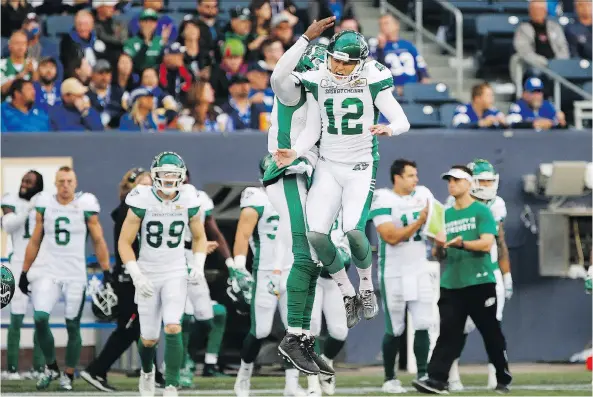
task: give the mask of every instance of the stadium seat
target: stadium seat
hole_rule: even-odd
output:
[[[582,87],[582,89],[590,94],[592,93],[592,83],[590,82],[586,82]]]
[[[407,102],[413,102],[427,104],[441,104],[455,101],[455,99],[451,98],[447,87],[444,83],[421,84],[423,83],[409,83],[404,86],[404,94],[403,96]]]
[[[2,37],[0,38],[1,48],[1,57],[6,57],[8,53],[8,46],[9,38],[7,37]]]
[[[66,34],[72,29],[74,22],[74,15],[54,15],[48,17],[46,21],[46,27],[45,31],[48,36],[53,37],[60,35]]]
[[[528,14],[528,9],[529,1],[524,1],[510,0],[512,1],[504,0],[494,0],[491,4],[501,12],[514,14],[518,15],[527,16]]]
[[[587,60],[583,60],[576,58],[565,60],[554,59],[549,61],[548,67],[556,73],[569,80],[577,82],[584,82],[592,80],[592,73],[591,62]]]
[[[455,113],[456,108],[461,104],[457,103],[454,103],[456,104],[451,103],[453,104],[445,104],[441,106],[439,110],[441,122],[441,126],[447,128],[451,128],[453,116]]]
[[[513,40],[514,34],[518,26],[526,17],[519,17],[509,14],[486,14],[479,15],[476,19],[477,45],[478,49],[476,56],[478,67],[478,77],[482,77],[486,71],[492,72],[502,71],[508,69],[509,62],[510,58],[514,52]]]
[[[463,15],[463,28],[464,48],[476,48],[477,43],[476,36],[476,16],[486,13],[493,13],[496,9],[487,0],[476,0],[472,1],[462,0],[454,0],[449,2],[456,7],[459,8]],[[446,14],[449,18],[447,40],[451,45],[455,45],[455,35],[456,37],[455,20],[453,14],[447,12]]]
[[[411,125],[411,128],[437,128],[441,126],[438,108],[429,105],[415,104],[404,104],[402,107]]]
[[[171,13],[167,14],[169,17],[175,21],[175,25],[178,26],[182,23],[186,14],[185,13],[181,13],[177,12],[175,13]]]

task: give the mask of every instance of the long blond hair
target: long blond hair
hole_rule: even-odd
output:
[[[132,168],[125,173],[121,180],[119,184],[119,193],[120,201],[123,201],[127,195],[133,188],[137,186],[139,180],[146,175],[150,176],[150,172],[141,168]]]

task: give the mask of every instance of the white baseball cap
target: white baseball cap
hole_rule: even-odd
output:
[[[473,180],[472,176],[470,174],[463,170],[458,168],[451,168],[449,171],[441,175],[441,178],[447,180],[451,177],[458,179],[464,179],[470,182],[470,184]]]

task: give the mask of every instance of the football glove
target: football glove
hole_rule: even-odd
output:
[[[154,293],[154,287],[151,281],[143,274],[141,272],[136,262],[135,261],[131,261],[127,263],[126,262],[125,266],[128,272],[132,279],[134,285],[136,289],[139,294],[146,298],[150,298]]]
[[[27,273],[23,271],[21,274],[18,285],[20,290],[23,292],[21,293],[28,295],[29,293],[29,281],[27,277]]]
[[[510,300],[513,294],[513,286],[512,277],[510,272],[503,274],[503,282],[505,290],[505,299]]]

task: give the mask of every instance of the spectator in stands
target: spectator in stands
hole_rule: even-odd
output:
[[[266,114],[264,105],[253,103],[249,98],[250,86],[248,78],[242,74],[237,74],[230,79],[229,88],[230,98],[227,103],[223,104],[221,107],[224,112],[229,115],[233,125],[233,130],[254,129],[263,129],[263,124],[260,120],[262,113]]]
[[[0,106],[1,126],[1,132],[49,132],[49,119],[47,113],[41,109],[35,107],[35,89],[32,82],[20,78],[13,81],[11,88],[11,100],[4,103]]]
[[[117,67],[115,71],[114,82],[116,85],[125,91],[132,91],[139,83],[139,76],[133,72],[133,63],[132,59],[129,55],[125,53],[121,53],[118,59],[117,63]]]
[[[200,28],[200,47],[219,62],[220,60],[219,42],[224,41],[224,35],[218,20],[218,0],[198,0],[197,5],[198,18],[197,21]]]
[[[119,119],[123,113],[123,109],[121,103],[124,91],[117,85],[112,83],[112,69],[111,64],[106,60],[102,59],[98,60],[94,68],[88,95],[92,107],[99,112],[103,126],[114,128],[119,124]]]
[[[162,50],[169,40],[171,29],[171,25],[164,26],[161,31],[162,36],[156,34],[158,15],[153,9],[145,9],[140,16],[140,28],[137,35],[127,40],[124,45],[124,52],[132,57],[135,72],[139,74],[145,69],[157,66],[160,59]]]
[[[184,63],[185,48],[180,43],[176,42],[165,48],[164,53],[163,61],[160,66],[158,71],[160,85],[164,90],[167,93],[183,104],[185,104],[187,93],[192,84],[193,80],[192,73],[186,67]]]
[[[66,71],[73,70],[73,64],[81,57],[85,58],[92,67],[96,62],[98,58],[102,57],[106,50],[106,44],[97,38],[94,28],[94,17],[88,10],[81,10],[76,15],[74,19],[74,26],[68,34],[63,36],[60,45],[60,60]]]
[[[335,25],[335,33],[337,33],[343,30],[352,30],[358,32],[360,32],[360,26],[357,20],[353,18],[345,18],[347,19],[343,19],[339,22],[340,23]]]
[[[262,67],[267,70],[269,74],[271,74],[277,63],[284,53],[284,48],[281,41],[277,38],[272,37],[264,41],[261,46],[261,51],[263,56],[263,60],[259,62]]]
[[[106,47],[103,58],[107,60],[112,64],[116,63],[121,52],[122,52],[124,43],[128,37],[127,27],[123,23],[116,21],[113,17],[117,0],[93,0],[93,4],[95,20],[95,27],[97,39],[102,41]]]
[[[271,34],[270,27],[270,23],[272,16],[272,9],[270,4],[270,0],[252,0],[249,8],[251,12],[252,18],[252,33],[258,37],[266,38]]]
[[[155,105],[157,109],[176,110],[178,105],[175,99],[159,86],[159,78],[156,70],[152,68],[147,68],[142,73],[140,80],[140,88],[150,91],[155,101]],[[122,105],[128,111],[128,102],[130,105],[133,101],[130,100],[131,94],[125,93],[122,99]]]
[[[42,56],[58,54],[58,49],[56,45],[41,39],[41,28],[38,17],[35,13],[30,13],[26,17],[22,27],[28,38],[28,42],[27,57],[37,62],[42,58]]]
[[[338,25],[341,20],[355,18],[354,10],[349,0],[310,0],[308,9],[310,21],[323,19],[332,16],[336,16],[336,25]],[[331,28],[322,33],[322,37],[331,37],[334,33],[334,29]]]
[[[274,93],[270,86],[270,75],[267,70],[263,68],[259,62],[250,64],[247,75],[251,88],[249,94],[249,98],[252,103],[263,104],[266,112],[271,113],[274,100]]]
[[[51,129],[54,131],[103,131],[103,127],[99,113],[91,107],[90,101],[86,95],[88,88],[75,78],[68,78],[61,84],[62,103],[49,108],[49,116]]]
[[[0,28],[2,37],[11,37],[13,33],[21,28],[26,17],[30,13],[34,12],[33,7],[25,0],[10,0],[2,2],[0,14],[1,14],[1,19]]]
[[[224,103],[228,100],[229,90],[229,79],[236,74],[239,73],[243,74],[247,72],[247,65],[243,63],[245,52],[245,48],[242,42],[236,39],[228,39],[225,43],[222,49],[222,62],[213,66],[211,75],[210,82],[215,92],[216,98],[216,103],[220,105]]]
[[[177,128],[182,131],[187,132],[227,132],[232,131],[233,126],[228,115],[224,113],[220,107],[214,105],[214,91],[210,83],[205,80],[199,80],[191,86],[188,96],[188,108],[183,111],[177,120]]]
[[[128,32],[130,36],[135,36],[139,34],[142,29],[140,25],[143,13],[147,10],[151,10],[157,13],[160,13],[164,6],[163,0],[143,0],[143,7],[145,9],[131,20],[128,25]],[[178,32],[176,23],[172,18],[165,14],[159,15],[157,14],[157,23],[155,35],[163,37],[167,34],[167,36],[171,42],[176,41],[178,37]],[[165,28],[168,32],[163,32]]]
[[[143,88],[138,88],[131,93],[130,103],[131,111],[123,115],[120,122],[120,130],[132,132],[134,131],[143,132],[156,132],[159,130],[158,125],[158,118],[155,105],[155,99],[151,91]]]
[[[51,57],[41,58],[38,68],[39,79],[34,84],[36,95],[35,102],[36,106],[48,113],[48,108],[62,102],[60,89],[61,81],[57,81],[57,63],[55,59]]]
[[[272,15],[283,14],[289,14],[296,17],[297,10],[296,6],[292,0],[270,0],[270,4],[272,9]],[[292,24],[294,26],[298,21],[295,19]]]
[[[291,22],[289,17],[287,17],[285,13],[275,15],[271,22],[272,36],[280,40],[282,44],[285,51],[289,49],[296,41],[294,35],[293,30],[293,26],[291,26]]]
[[[392,14],[386,14],[380,17],[379,22],[380,32],[377,37],[377,53],[370,55],[390,68],[394,79],[394,83],[398,95],[403,95],[403,88],[405,84],[418,82],[423,83],[429,83],[430,81],[425,60],[412,43],[399,37],[400,27],[399,21]]]
[[[5,59],[0,60],[0,77],[1,91],[2,95],[6,95],[9,91],[13,81],[16,79],[37,80],[37,63],[32,59],[26,58],[28,42],[26,33],[22,30],[17,30],[11,35],[8,46],[9,52],[9,57]]]
[[[562,28],[557,22],[547,18],[548,14],[546,3],[542,1],[531,1],[529,4],[529,11],[530,21],[521,23],[515,33],[513,43],[518,56],[541,66],[547,65],[549,59],[569,59],[569,53],[568,44]],[[510,66],[511,72],[513,75],[516,70],[517,57],[512,57]]]
[[[592,39],[592,5],[591,0],[575,0],[575,7],[577,19],[576,21],[568,25],[565,30],[571,57],[592,60],[592,48],[593,44]]]
[[[184,59],[184,64],[192,73],[195,79],[201,78],[208,80],[210,76],[212,61],[212,57],[205,51],[201,51],[201,32],[198,21],[194,19],[185,22],[180,33],[180,37],[185,48]]]
[[[537,130],[545,130],[556,127],[566,127],[566,122],[564,113],[555,109],[554,105],[547,100],[545,100],[543,91],[544,87],[542,80],[536,77],[533,77],[526,80],[523,93],[522,98],[511,105],[507,119],[507,124],[514,128],[533,128]]]
[[[76,59],[76,63],[70,64],[74,69],[70,71],[65,71],[64,76],[65,80],[67,78],[74,77],[78,79],[83,85],[88,86],[92,75],[92,68],[89,63],[85,57]]]
[[[259,47],[263,39],[259,37],[254,33],[251,32],[252,23],[250,10],[246,7],[238,6],[230,10],[231,21],[228,24],[225,35],[225,40],[232,39],[237,39],[241,41],[247,50],[247,54],[244,59],[248,60],[254,58],[259,50]]]
[[[458,106],[454,114],[452,121],[453,126],[459,128],[496,128],[506,126],[505,115],[494,107],[494,94],[492,88],[488,83],[484,82],[476,85],[472,89],[472,101],[467,104]]]

